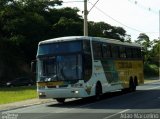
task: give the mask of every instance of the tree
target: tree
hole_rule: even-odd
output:
[[[160,63],[160,40],[156,39],[154,40],[153,41],[153,45],[151,51],[151,59],[152,63],[155,63],[158,67]]]
[[[9,80],[14,79],[14,77],[22,75],[22,74],[25,75],[30,72],[29,67],[31,59],[35,59],[36,55],[37,46],[38,42],[47,38],[51,37],[49,32],[47,31],[51,31],[52,26],[48,20],[46,15],[51,15],[51,11],[53,10],[55,5],[61,5],[62,1],[58,0],[51,1],[49,0],[1,0],[0,3],[0,58],[0,80]]]
[[[4,56],[0,60],[0,78],[5,77],[4,79],[10,79],[20,75],[28,73],[31,60],[35,59],[38,43],[40,41],[52,38],[64,36],[79,35],[83,35],[83,21],[82,16],[78,15],[79,10],[76,8],[61,8],[57,9],[54,7],[63,3],[61,0],[1,0],[0,3],[0,57]],[[119,27],[112,26],[109,24],[102,22],[89,22],[89,35],[94,36],[100,37],[104,37],[116,39],[123,41],[125,36],[125,32],[126,32],[123,28]]]
[[[119,27],[111,26],[111,25],[104,22],[89,22],[89,34],[90,36],[103,37],[114,39],[121,40],[119,41],[124,41],[124,39],[126,32],[123,28]]]
[[[142,45],[143,49],[142,54],[143,52],[144,60],[144,72],[145,76],[158,76],[159,74],[159,69],[158,65],[159,63],[159,59],[160,53],[159,55],[160,41],[158,40],[150,41],[149,37],[146,34],[142,33],[139,36],[137,41],[135,42],[137,43],[141,45]]]
[[[131,43],[132,42],[131,39],[131,35],[126,34],[125,38],[125,42]]]
[[[77,12],[78,12],[80,11],[76,8],[73,8],[73,9],[66,7],[68,8],[63,8],[57,11],[56,12],[57,16],[59,16],[56,22],[57,23],[53,23],[52,28],[52,33],[54,33],[54,37],[68,36],[72,36],[81,35],[83,34],[83,22],[82,17],[77,14]]]
[[[140,33],[138,37],[138,40],[134,41],[139,44],[143,47],[143,50],[144,62],[147,63],[150,61],[150,51],[152,43],[149,38],[145,33]]]

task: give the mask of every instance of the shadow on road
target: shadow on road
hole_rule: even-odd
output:
[[[93,97],[87,98],[74,100],[72,101],[68,101],[63,104],[50,104],[46,106],[51,107],[74,108],[97,109],[160,109],[160,90],[138,90],[135,92],[129,93],[125,93],[120,91],[109,93],[104,94],[101,99],[102,100],[96,101]]]

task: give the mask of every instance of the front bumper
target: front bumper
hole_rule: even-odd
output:
[[[43,99],[50,98],[79,98],[91,96],[86,92],[87,91],[83,88],[53,88],[51,89],[38,89],[38,92],[37,90],[39,97],[39,98]]]

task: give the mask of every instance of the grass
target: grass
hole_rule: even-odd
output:
[[[37,97],[36,86],[28,86],[26,87],[14,87],[0,88],[0,104],[4,104],[9,103],[16,102],[29,99],[35,98]]]

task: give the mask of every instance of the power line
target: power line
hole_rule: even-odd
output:
[[[129,26],[128,26],[117,20],[112,17],[105,12],[98,8],[99,7],[94,6],[95,8],[107,17],[108,17],[114,21],[122,25],[123,26],[124,26],[129,29],[133,30],[137,32],[149,34],[155,34],[156,33],[157,34],[159,32],[144,32]],[[94,4],[89,1],[89,3],[93,5]]]
[[[96,4],[93,4],[92,8],[88,11],[88,13],[92,10],[99,1],[100,0],[98,0],[94,3]]]
[[[94,4],[88,0],[88,1],[92,6],[92,8],[87,12],[89,13],[94,7],[103,14],[107,17],[118,23],[127,28],[135,31],[138,32],[150,34],[159,33],[157,32],[144,32],[132,27],[126,25],[112,17],[97,7],[96,8],[96,4],[100,1],[98,0],[94,3]],[[63,2],[64,3],[71,3],[80,2],[84,2],[84,0],[69,0],[71,1]],[[137,4],[137,1],[136,0],[132,0],[131,2],[131,0],[127,0],[132,3],[134,2],[132,1],[134,1],[135,4]],[[144,6],[140,8],[146,8]],[[150,9],[151,11],[151,8]]]
[[[155,8],[147,7],[143,5],[138,2],[136,1],[138,0],[128,0],[129,2],[133,4],[138,6],[140,8],[153,13],[158,14],[158,10],[153,9]]]
[[[138,30],[134,28],[128,26],[120,22],[109,15],[97,7],[95,5],[95,8],[107,17],[108,17],[114,21],[132,30],[139,32],[144,32],[139,30]],[[89,3],[93,5],[94,4],[89,1]]]

